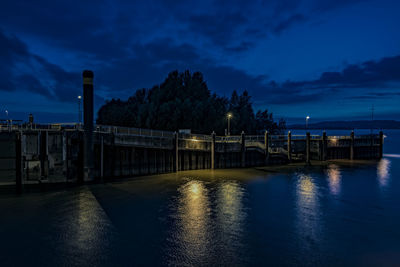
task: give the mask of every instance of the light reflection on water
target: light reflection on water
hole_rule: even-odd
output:
[[[221,254],[229,256],[229,263],[236,263],[240,261],[239,256],[243,249],[243,239],[244,225],[247,214],[243,206],[244,190],[237,181],[225,181],[218,187],[216,203],[216,218],[218,238],[217,238],[221,248]]]
[[[342,177],[340,169],[336,164],[333,164],[329,165],[327,170],[326,172],[328,180],[330,192],[334,195],[338,195],[340,194],[341,184],[341,179]]]
[[[241,260],[240,255],[244,252],[239,249],[244,247],[242,242],[246,212],[243,206],[244,188],[236,181],[226,181],[218,183],[218,185],[209,190],[204,182],[196,180],[189,180],[178,188],[178,195],[172,199],[169,207],[174,223],[168,239],[169,243],[168,260],[170,265],[191,265],[238,264]]]
[[[318,249],[318,242],[320,238],[320,215],[318,198],[317,185],[313,182],[313,176],[302,173],[296,173],[296,200],[297,222],[298,236],[301,243],[301,249],[305,251],[313,250]]]
[[[388,183],[390,178],[390,171],[391,161],[388,159],[384,158],[380,160],[377,166],[377,175],[380,186],[383,187],[387,186]]]
[[[178,247],[180,256],[189,257],[187,258],[198,260],[206,256],[207,249],[210,238],[210,205],[207,190],[203,182],[197,181],[194,180],[184,184],[178,190],[180,194],[178,201],[177,221],[178,227],[177,240],[179,240]]]

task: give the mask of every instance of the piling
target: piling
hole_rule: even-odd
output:
[[[68,137],[66,131],[63,131],[62,136],[62,148],[63,166],[63,173],[65,176],[67,180],[68,178]]]
[[[383,156],[383,149],[384,139],[384,135],[382,131],[380,131],[379,134],[379,158],[380,160]]]
[[[327,159],[327,136],[325,131],[323,131],[322,140],[322,161],[326,161]]]
[[[83,106],[84,110],[84,138],[85,142],[84,151],[84,180],[87,181],[93,180],[92,169],[93,171],[93,122],[94,118],[93,113],[93,79],[94,75],[92,71],[88,70],[84,70],[82,76],[83,74],[83,88],[84,102]]]
[[[179,171],[179,136],[177,132],[175,132],[174,135],[174,164],[174,171],[177,172]]]
[[[354,146],[355,140],[354,131],[352,131],[350,137],[350,160],[354,160]]]
[[[265,153],[265,162],[266,166],[268,164],[269,156],[269,135],[268,131],[265,131],[264,137]]]
[[[42,131],[39,133],[40,137],[40,165],[41,179],[46,178],[47,178],[48,174],[48,131]]]
[[[244,131],[242,131],[241,136],[241,167],[245,167],[246,165],[246,152],[245,139],[245,135]]]
[[[216,138],[216,134],[213,130],[212,135],[211,152],[211,169],[215,169],[215,146]]]
[[[104,178],[104,138],[105,137],[101,136],[100,157],[100,175],[102,182]]]
[[[21,132],[16,132],[15,143],[15,161],[16,159],[15,165],[16,171],[15,169],[16,179],[16,191],[17,193],[21,193],[22,191],[22,172],[23,174],[22,165],[22,153]]]
[[[292,155],[291,150],[292,152],[291,145],[291,133],[289,130],[287,140],[287,145],[288,161],[291,162],[292,160]]]
[[[306,135],[306,163],[309,164],[311,163],[310,152],[311,143],[311,139],[310,132],[307,132]]]

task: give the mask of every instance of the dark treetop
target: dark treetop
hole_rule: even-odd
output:
[[[218,134],[223,134],[227,126],[227,114],[231,112],[231,134],[239,134],[242,130],[249,134],[254,134],[268,130],[273,133],[278,133],[285,129],[285,121],[274,122],[272,114],[265,110],[254,113],[250,95],[245,91],[240,95],[234,90],[230,99],[211,93],[200,71],[192,74],[188,71],[183,72],[173,71],[168,76],[163,83],[150,89],[139,89],[126,101],[118,99],[113,99],[105,104],[99,109],[97,123],[101,124],[145,128],[166,130],[189,129],[197,133],[210,133],[214,131]]]

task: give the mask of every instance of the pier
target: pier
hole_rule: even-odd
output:
[[[219,136],[214,133],[209,135],[191,134],[143,129],[95,125],[92,134],[92,147],[86,148],[85,130],[77,125],[42,125],[35,128],[18,126],[0,128],[0,183],[15,183],[19,187],[27,183],[75,182],[95,181],[117,177],[130,177],[140,175],[174,172],[186,170],[232,168],[263,166],[274,164],[284,164],[292,162],[302,162],[321,161],[337,159],[378,159],[382,157],[383,141],[383,133],[357,136],[352,132],[347,136],[309,135],[294,135],[290,132],[286,135],[271,135],[267,132],[263,135],[249,135],[243,134],[235,136]]]
[[[37,183],[55,183],[59,182],[78,183],[107,180],[114,178],[202,169],[239,168],[298,162],[310,164],[312,160],[323,161],[335,159],[378,159],[382,157],[384,137],[383,133],[357,136],[351,131],[348,136],[327,136],[325,132],[320,135],[295,135],[290,132],[286,135],[271,135],[267,131],[261,135],[247,135],[244,131],[239,135],[218,136],[214,131],[208,135],[134,128],[119,127],[93,124],[93,71],[83,71],[84,124],[55,124],[41,125],[33,123],[33,117],[27,125],[0,125],[0,184],[16,184],[17,189],[21,189],[24,184]]]

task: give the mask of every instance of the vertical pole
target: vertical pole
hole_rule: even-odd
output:
[[[15,143],[15,156],[16,161],[15,165],[16,171],[16,192],[21,194],[22,190],[22,151],[21,132],[16,132]]]
[[[175,134],[174,138],[175,136],[174,140],[175,138],[174,145],[175,151],[174,156],[175,154],[174,158],[175,164],[174,168],[175,172],[178,172],[179,170],[179,137],[177,132],[175,132]]]
[[[310,153],[311,139],[310,132],[307,132],[306,135],[306,163],[309,164],[310,164],[311,161],[310,156],[311,156]]]
[[[269,156],[269,135],[268,131],[265,131],[264,137],[265,153],[265,162],[266,166],[268,164]]]
[[[291,145],[291,133],[289,130],[288,135],[287,143],[288,159],[290,163],[292,160]]]
[[[384,139],[384,135],[382,131],[380,131],[379,134],[379,158],[380,160],[383,156],[383,149]]]
[[[84,142],[85,142],[84,147],[84,175],[85,173],[84,180],[93,180],[92,174],[93,164],[93,119],[94,121],[93,112],[93,79],[94,75],[92,71],[88,70],[84,70],[82,76],[83,74],[83,89],[84,101],[83,105],[84,113],[84,131],[85,135]]]
[[[211,169],[215,169],[215,146],[216,138],[216,134],[213,130],[212,135],[211,152]]]
[[[355,138],[354,135],[354,131],[352,131],[350,137],[350,160],[353,160],[354,158],[354,142]]]
[[[241,167],[246,167],[246,152],[245,139],[245,135],[244,131],[242,131],[241,136]]]
[[[43,178],[47,177],[48,171],[48,131],[41,131],[40,134],[40,161],[41,177],[43,180]]]
[[[68,173],[67,168],[68,170],[67,161],[67,135],[66,131],[63,130],[62,135],[62,145],[63,155],[62,153],[63,161],[63,173],[65,177],[66,181],[68,178]]]
[[[325,131],[323,132],[322,141],[322,160],[325,161],[327,160],[327,136]]]
[[[230,117],[228,114],[228,136],[230,136]]]
[[[102,182],[104,178],[104,138],[102,134],[101,138],[100,159],[100,175]]]

